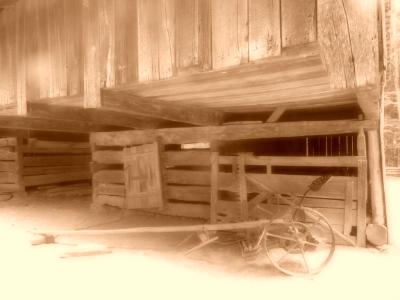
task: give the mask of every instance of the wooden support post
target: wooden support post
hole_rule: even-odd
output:
[[[366,147],[366,143],[364,131],[360,129],[357,140],[358,157],[359,155],[358,166],[357,196],[357,245],[362,247],[366,246],[366,218],[367,198],[368,194],[367,189],[367,168]]]
[[[16,147],[15,151],[17,152],[16,162],[17,168],[16,167],[17,177],[17,181],[18,189],[20,193],[24,193],[25,189],[23,177],[23,168],[24,170],[23,161],[23,155],[24,157],[23,148],[23,138],[17,137],[16,140]]]
[[[237,171],[239,187],[239,194],[241,210],[241,220],[243,221],[247,221],[248,219],[248,206],[247,189],[246,174],[245,169],[246,161],[246,154],[242,153],[238,156],[237,167]]]
[[[217,216],[217,212],[218,192],[219,194],[218,185],[219,162],[219,153],[215,151],[211,151],[211,189],[210,210],[210,220],[211,224],[216,223]]]
[[[346,189],[345,194],[346,196],[345,200],[344,215],[344,228],[343,232],[345,235],[350,236],[351,229],[352,225],[352,212],[353,192],[353,182],[348,181],[346,184]]]
[[[101,211],[103,208],[103,204],[98,202],[98,184],[94,176],[98,168],[96,165],[97,163],[93,161],[93,157],[92,160],[91,164],[92,182],[92,201],[90,209],[94,211]],[[94,152],[95,154],[96,148],[96,147],[95,143],[92,142],[90,143],[91,149],[92,156]]]
[[[380,139],[378,131],[374,130],[375,131],[368,131],[368,157],[369,175],[371,194],[372,222],[367,228],[367,240],[378,247],[387,243],[387,230],[385,225],[384,196],[383,190],[382,171],[380,157],[380,145],[379,141]]]

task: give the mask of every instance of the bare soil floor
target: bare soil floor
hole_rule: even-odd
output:
[[[376,299],[400,299],[400,251],[393,247],[381,252],[373,248],[363,249],[338,247],[331,262],[319,275],[309,278],[292,278],[277,272],[263,256],[254,262],[248,262],[241,258],[239,247],[213,246],[194,253],[186,258],[180,254],[194,243],[178,247],[179,242],[185,238],[186,234],[142,234],[87,238],[61,238],[59,244],[31,246],[32,235],[28,232],[37,229],[120,228],[124,227],[186,224],[193,221],[138,212],[123,213],[119,210],[110,208],[103,212],[91,212],[89,198],[46,198],[39,195],[0,201],[0,299],[192,299]],[[113,251],[108,254],[80,257],[62,258],[65,254],[88,244],[104,245]]]

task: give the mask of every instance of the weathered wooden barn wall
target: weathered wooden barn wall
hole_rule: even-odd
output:
[[[1,97],[1,104],[17,104],[17,77],[20,82],[25,82],[25,86],[21,87],[24,91],[19,90],[20,95],[25,94],[28,99],[32,100],[77,95],[82,94],[82,58],[82,51],[81,0],[60,1],[56,0],[45,1],[29,0],[18,1],[17,6],[5,8],[0,15],[1,21],[0,30],[2,37],[0,61],[2,61],[1,77],[9,80],[1,80],[1,94],[7,97]]]
[[[384,134],[385,156],[385,161],[388,173],[400,174],[400,152],[399,148],[400,142],[400,132],[399,128],[400,124],[400,5],[399,1],[386,0],[384,9],[385,11],[385,60],[386,69],[385,76],[385,82],[383,94],[384,112]]]
[[[368,1],[369,5],[360,5],[359,0],[300,0],[133,0],[19,0],[16,6],[5,9],[1,12],[0,33],[6,43],[2,43],[0,54],[2,63],[1,78],[0,99],[2,105],[16,103],[18,98],[32,100],[79,95],[85,95],[85,103],[89,108],[98,106],[100,99],[100,88],[118,86],[140,81],[167,79],[181,73],[223,68],[281,54],[281,48],[301,45],[318,40],[321,47],[321,54],[330,73],[333,88],[341,88],[363,86],[376,83],[378,49],[377,44],[376,1]]]
[[[321,49],[321,54],[330,73],[332,87],[337,88],[351,88],[372,85],[379,83],[378,73],[379,75],[378,19],[377,0],[359,1],[361,0],[319,0],[317,9],[318,13],[318,38]]]

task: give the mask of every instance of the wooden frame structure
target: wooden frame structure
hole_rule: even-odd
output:
[[[349,235],[353,226],[357,227],[357,245],[366,244],[365,234],[367,219],[367,162],[364,130],[371,130],[375,127],[374,122],[364,121],[353,121],[339,122],[308,122],[299,127],[298,122],[286,123],[247,125],[234,125],[211,127],[164,129],[141,131],[127,131],[107,133],[95,133],[91,135],[94,168],[93,181],[93,205],[110,205],[123,207],[125,191],[125,177],[121,167],[124,163],[123,148],[157,141],[163,145],[230,140],[265,138],[307,136],[344,133],[358,133],[358,155],[337,157],[256,157],[249,155],[235,157],[229,156],[221,156],[216,152],[204,150],[172,151],[163,151],[162,156],[164,187],[164,206],[159,212],[172,215],[206,218],[214,222],[221,221],[228,222],[238,220],[247,220],[252,202],[248,200],[248,193],[260,193],[260,189],[246,183],[248,177],[267,178],[277,182],[278,186],[270,186],[278,193],[292,192],[299,195],[312,180],[313,176],[277,175],[271,174],[271,167],[277,165],[286,166],[344,167],[357,169],[357,177],[341,178],[334,179],[326,194],[320,199],[309,200],[310,204],[321,209],[328,208],[334,211],[330,217],[343,234]],[[238,193],[239,205],[219,199],[219,190],[231,193]],[[264,173],[260,174],[245,175],[245,166],[266,166]],[[219,173],[220,165],[231,165],[232,173]],[[289,187],[297,187],[292,191],[285,190]],[[292,183],[285,184],[285,180]],[[324,197],[332,200],[323,200]]]

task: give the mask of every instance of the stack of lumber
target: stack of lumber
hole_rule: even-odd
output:
[[[89,143],[50,141],[46,141],[34,139],[25,139],[13,137],[0,138],[0,191],[11,192],[22,191],[26,188],[54,185],[69,183],[77,183],[91,180],[90,161],[91,157]],[[88,189],[86,188],[86,194]]]
[[[19,159],[20,155],[19,150],[17,146],[17,138],[0,138],[0,192],[12,192],[21,191],[22,187],[20,175],[20,165]]]
[[[23,180],[25,187],[59,184],[69,182],[77,182],[91,179],[90,162],[90,148],[89,143],[66,142],[52,141],[44,141],[33,139],[29,139],[21,146],[23,155],[22,161],[23,167]]]

